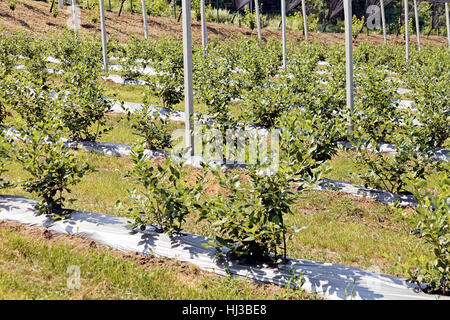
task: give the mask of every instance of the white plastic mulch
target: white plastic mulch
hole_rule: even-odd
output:
[[[366,299],[370,300],[389,299],[418,299],[422,300],[445,299],[450,298],[425,294],[415,285],[409,284],[403,279],[388,275],[372,272],[349,266],[295,259],[289,259],[288,263],[270,267],[268,264],[248,265],[224,259],[217,259],[215,255],[215,249],[205,247],[201,245],[213,240],[202,236],[188,233],[170,238],[167,234],[155,233],[152,229],[144,231],[137,231],[127,224],[127,218],[95,213],[77,211],[72,213],[71,218],[60,221],[55,221],[43,215],[37,215],[34,206],[37,201],[17,196],[0,196],[0,220],[9,220],[32,226],[45,227],[58,234],[73,234],[93,240],[103,245],[127,252],[138,252],[143,254],[171,258],[193,264],[204,270],[223,276],[230,274],[257,281],[282,285],[288,285],[293,273],[299,275],[304,281],[302,288],[309,292],[314,292],[328,299]]]

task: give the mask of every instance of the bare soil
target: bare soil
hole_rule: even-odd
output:
[[[6,28],[11,31],[18,30],[24,30],[40,36],[44,34],[59,32],[72,25],[72,8],[68,6],[61,10],[56,18],[49,13],[51,1],[16,0],[16,10],[12,11],[6,1],[0,1],[0,28]],[[136,35],[143,39],[142,15],[138,13],[133,14],[125,12],[119,17],[117,12],[106,12],[106,27],[108,35],[125,42],[131,35]],[[158,38],[169,35],[182,38],[182,24],[175,19],[162,17],[148,17],[149,31],[149,37]],[[208,23],[208,36],[222,39],[241,36],[256,37],[257,32],[246,27],[240,27],[224,24]],[[100,35],[100,24],[98,14],[93,10],[81,10],[80,34],[93,33]],[[310,40],[326,44],[344,43],[344,33],[309,33]],[[423,43],[440,44],[446,44],[448,38],[441,36],[430,36],[422,35],[421,39]],[[383,44],[383,36],[360,34],[354,42],[370,41]],[[201,29],[200,22],[192,22],[192,37],[196,44],[201,44]],[[276,37],[281,40],[281,30],[263,29],[262,34],[265,39]],[[297,31],[287,31],[288,40],[304,41],[303,35]],[[405,41],[401,37],[394,35],[388,35],[388,42],[401,44]],[[416,42],[416,37],[411,34],[411,41]],[[96,23],[91,22],[93,17],[97,18]]]

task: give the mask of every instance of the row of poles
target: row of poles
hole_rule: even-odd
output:
[[[192,134],[193,130],[193,90],[192,67],[192,43],[191,20],[191,13],[190,0],[182,0],[183,53],[184,59],[185,117],[185,144],[186,148],[190,148],[191,155],[194,156],[194,138]],[[353,47],[352,42],[352,0],[344,0],[345,51],[346,57],[346,104],[348,109],[353,111],[353,55],[352,51]],[[108,64],[106,34],[105,19],[104,0],[99,0],[100,4],[100,15],[104,69],[108,73]],[[283,59],[282,64],[283,70],[286,70],[286,58],[287,54],[286,39],[286,0],[281,0],[282,40]],[[208,40],[206,23],[205,4],[205,0],[200,0],[202,40],[202,45],[206,54]],[[405,42],[406,60],[409,60],[409,15],[408,0],[404,0],[405,26]],[[262,44],[262,38],[260,21],[258,0],[254,0],[258,38]],[[418,47],[420,51],[420,35],[417,5],[417,0],[413,0],[417,35]],[[308,36],[305,0],[302,0],[302,10],[305,41],[308,42]],[[142,0],[142,8],[145,38],[149,37],[145,0]],[[380,0],[381,19],[383,32],[384,42],[387,43],[384,9],[384,1]],[[450,47],[450,24],[448,3],[446,2],[445,7],[448,42]],[[76,0],[71,0],[75,30],[77,36],[76,9]],[[63,8],[64,0],[59,0],[59,7]],[[348,130],[352,132],[352,126],[349,120]]]

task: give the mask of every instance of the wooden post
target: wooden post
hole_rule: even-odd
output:
[[[286,71],[286,51],[287,53],[286,44],[286,0],[281,0],[281,9],[282,29],[282,36],[283,64],[283,70]]]
[[[419,19],[418,15],[417,0],[413,0],[414,8],[415,19],[416,29],[416,34],[417,40],[418,48],[419,52],[421,48],[420,45],[421,45],[420,40],[420,34]]]
[[[346,63],[346,103],[347,107],[352,114],[353,112],[353,66],[352,43],[352,0],[344,0],[345,34],[345,41]],[[348,127],[349,133],[353,130],[352,126],[351,119],[349,119]]]
[[[75,37],[78,38],[78,26],[76,8],[76,0],[72,0],[72,7],[73,21],[74,27]]]
[[[257,26],[258,38],[261,45],[262,43],[262,39],[261,28],[259,12],[259,4],[258,0],[255,0],[255,6],[256,22]]]
[[[385,19],[384,4],[384,0],[380,0],[380,4],[381,16],[382,26],[384,42],[386,45],[387,41],[386,28]]]
[[[447,31],[448,43],[449,48],[450,46],[450,22],[449,9],[448,4],[446,1],[445,5],[446,21]]]
[[[190,149],[190,155],[194,156],[194,148],[193,125],[192,121],[193,109],[193,90],[192,67],[192,46],[191,23],[191,17],[190,0],[182,0],[182,14],[183,36],[183,48],[184,66],[184,70],[185,114],[185,147]]]
[[[205,55],[207,51],[208,36],[207,35],[206,14],[205,9],[205,0],[200,0],[201,10],[201,20],[202,38],[202,44],[204,51]]]
[[[147,40],[148,38],[148,30],[147,15],[146,4],[145,0],[142,0],[142,11],[143,17],[144,31],[144,35]]]
[[[102,44],[103,56],[104,68],[105,72],[108,72],[108,63],[107,50],[106,31],[105,21],[104,4],[104,0],[99,0],[100,4],[100,12],[101,30]]]
[[[408,0],[404,0],[404,4],[405,8],[404,10],[405,16],[405,43],[406,59],[408,62],[409,58],[409,21]]]
[[[304,30],[305,42],[308,43],[308,37],[307,20],[307,16],[306,11],[305,0],[302,0],[302,11],[304,26]]]

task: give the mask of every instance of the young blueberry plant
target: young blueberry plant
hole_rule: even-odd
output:
[[[61,112],[60,116],[69,135],[68,138],[77,141],[94,141],[107,131],[112,129],[106,125],[106,115],[112,108],[112,101],[104,98],[104,90],[98,79],[101,73],[101,64],[97,63],[89,64],[77,61],[74,61],[64,75],[65,87],[66,91],[61,93],[57,96],[61,103]]]
[[[377,66],[365,65],[363,69],[356,75],[357,93],[355,101],[355,112],[356,126],[372,139],[379,142],[389,142],[389,138],[397,129],[396,120],[398,116],[398,103],[394,103],[394,87],[391,81],[388,81],[386,73]]]
[[[33,85],[33,82],[30,78],[29,73],[15,77],[14,81],[12,80],[6,85],[5,98],[3,101],[13,110],[19,114],[22,121],[26,123],[30,126],[32,126],[37,122],[42,122],[50,110],[60,108],[59,101],[52,101],[53,99],[52,94],[57,94],[57,90],[52,92],[48,90],[47,85]]]
[[[120,50],[120,59],[122,68],[122,73],[125,78],[135,79],[142,75],[142,73],[140,70],[141,67],[145,68],[151,61],[153,48],[153,42],[150,40],[145,40],[143,41],[139,39],[134,35],[133,35],[127,45]]]
[[[135,220],[131,224],[138,227],[143,230],[152,225],[157,232],[171,234],[181,232],[186,217],[190,212],[192,195],[203,185],[199,182],[192,188],[186,177],[182,160],[172,160],[169,156],[160,162],[152,161],[149,157],[143,145],[137,145],[132,148],[130,159],[134,166],[132,170],[126,174],[137,184],[137,189],[129,190],[129,197],[133,201],[133,205],[127,208],[127,214]]]
[[[408,218],[415,228],[414,233],[428,244],[433,257],[431,261],[421,256],[417,257],[417,267],[413,268],[408,265],[406,269],[409,275],[409,281],[417,284],[426,292],[446,295],[450,295],[450,186],[450,179],[447,167],[447,172],[442,172],[439,176],[438,182],[439,190],[439,194],[435,195],[425,194],[420,194],[419,190],[426,186],[425,180],[416,180],[414,195],[418,205],[415,208],[415,213]]]
[[[152,109],[152,106],[148,103],[144,103],[141,108],[138,109],[133,112],[127,111],[127,118],[135,134],[143,138],[145,142],[145,148],[153,150],[160,150],[172,147],[172,139],[171,134],[169,131],[169,114],[163,118],[160,114],[163,108],[158,108]]]
[[[24,62],[25,70],[30,76],[33,85],[45,85],[49,79],[50,75],[47,69],[48,62],[47,61],[48,43],[45,39],[35,38],[28,35],[20,38],[19,43],[17,47],[19,48],[18,53],[24,57]]]
[[[357,175],[365,182],[366,186],[384,190],[394,193],[411,192],[408,188],[412,178],[415,179],[425,178],[430,171],[437,168],[441,165],[434,156],[434,151],[436,146],[430,138],[423,134],[423,128],[413,123],[412,118],[404,119],[404,124],[398,123],[398,134],[393,134],[390,139],[395,150],[392,154],[383,152],[382,146],[377,139],[370,137],[367,140],[363,135],[363,131],[356,128],[353,132],[354,139],[351,139],[352,144],[356,146],[356,153],[355,158],[357,166],[362,169],[362,173]]]
[[[21,164],[23,169],[28,173],[28,177],[24,180],[22,185],[25,191],[36,194],[41,200],[36,207],[40,214],[48,214],[57,217],[65,217],[69,212],[63,208],[66,202],[71,202],[75,199],[66,198],[71,192],[71,188],[75,185],[80,182],[83,176],[92,170],[92,168],[85,159],[73,152],[67,147],[62,139],[62,132],[64,124],[58,116],[54,114],[49,114],[41,121],[37,122],[32,126],[27,125],[18,127],[19,136],[19,141],[15,144],[14,159]]]
[[[244,112],[244,117],[246,122],[252,122],[267,128],[272,128],[281,116],[289,111],[292,106],[293,97],[288,87],[283,82],[274,82],[269,85],[260,87],[258,86],[252,88],[252,90],[245,94],[245,99],[243,103],[245,109]]]
[[[171,108],[184,99],[184,83],[183,70],[184,66],[182,48],[181,42],[177,39],[168,39],[160,40],[155,48],[155,58],[152,64],[156,74],[147,77],[148,85],[151,92],[161,100],[163,107]]]
[[[4,30],[0,30],[0,67],[2,70],[1,79],[3,80],[5,76],[11,73],[14,68],[16,64],[18,59],[16,55],[17,47],[16,48],[17,43],[14,40],[14,36],[8,35]]]
[[[314,141],[311,137],[301,137],[297,130],[298,126],[296,122],[301,120],[297,119],[287,119],[277,137],[272,135],[271,139],[279,139],[279,148],[266,154],[261,150],[256,164],[247,165],[248,170],[247,174],[231,169],[223,171],[218,167],[209,167],[214,182],[220,186],[222,190],[214,197],[197,202],[195,207],[200,211],[200,220],[205,220],[209,222],[215,231],[216,239],[208,245],[218,248],[225,247],[229,249],[228,253],[233,257],[243,259],[250,263],[261,261],[270,261],[279,262],[286,261],[287,255],[287,243],[292,237],[294,233],[302,229],[289,222],[289,218],[292,214],[292,207],[301,194],[318,180],[322,170],[320,164],[311,157],[315,148]]]
[[[8,160],[10,160],[10,151],[11,147],[10,142],[5,136],[4,132],[0,130],[0,189],[10,187],[12,184],[4,179],[3,177],[2,179],[2,174],[6,172],[5,165]]]

